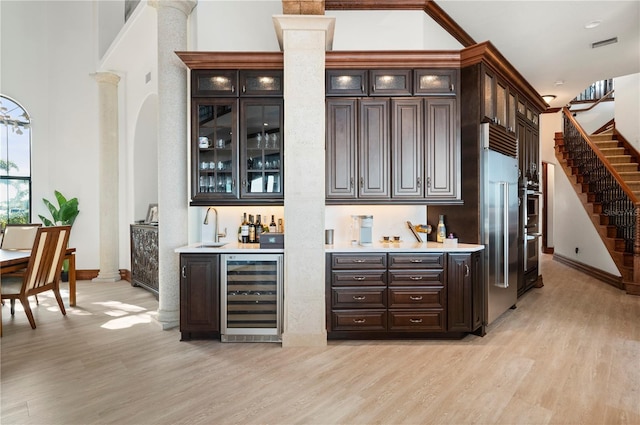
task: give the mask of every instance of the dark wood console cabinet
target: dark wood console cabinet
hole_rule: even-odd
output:
[[[473,331],[483,336],[483,298],[481,272],[481,252],[447,253],[442,252],[428,253],[395,252],[391,253],[339,253],[327,254],[326,310],[328,338],[333,339],[367,338],[371,339],[427,337],[460,337]]]
[[[130,229],[131,281],[132,286],[139,286],[151,292],[158,298],[159,294],[158,267],[158,225],[136,224],[131,224]]]

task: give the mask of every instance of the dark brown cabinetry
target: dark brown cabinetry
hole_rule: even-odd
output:
[[[327,99],[327,106],[327,178],[326,195],[328,199],[388,199],[390,194],[389,181],[389,159],[390,155],[389,142],[389,99]]]
[[[414,72],[414,95],[447,95],[454,96],[457,94],[458,84],[458,71],[454,69],[416,69]]]
[[[456,203],[460,201],[460,155],[459,122],[455,84],[458,75],[456,70],[423,70],[415,70],[416,82],[421,88],[420,96],[394,97],[327,98],[327,130],[326,191],[327,203],[332,204],[360,202],[433,202]],[[359,81],[372,79],[391,78],[386,71],[355,72],[355,71],[327,71],[327,82],[337,80],[327,91],[327,95],[341,94],[337,81],[342,78],[348,81],[356,76]],[[411,72],[395,71],[397,76],[411,77]],[[345,86],[344,90],[352,93],[357,87]],[[396,92],[397,96],[405,93]]]
[[[180,254],[180,331],[182,340],[189,340],[193,338],[218,338],[220,334],[220,293],[219,270],[219,254]]]
[[[283,103],[282,96],[283,84],[281,71],[258,71],[254,70],[226,71],[193,70],[192,75],[192,196],[191,205],[209,205],[213,202],[225,204],[262,203],[282,203],[283,193],[282,185],[283,181]]]
[[[519,167],[522,173],[520,181],[520,190],[521,202],[519,212],[519,254],[522,260],[518,283],[518,295],[520,296],[530,289],[541,285],[541,278],[538,265],[538,255],[540,248],[541,229],[540,222],[540,185],[539,166],[540,162],[539,147],[539,132],[538,123],[539,115],[529,104],[519,100],[517,108],[517,134],[519,142]]]
[[[327,254],[327,329],[329,338],[367,338],[412,337],[435,335],[460,336],[464,333],[481,330],[483,316],[480,271],[481,257],[479,253],[402,253],[371,253],[361,254],[343,253]]]
[[[501,127],[510,133],[516,132],[516,96],[514,90],[510,88],[507,83],[486,67],[483,67],[483,83],[482,90],[483,95],[481,104],[484,120],[491,122]]]
[[[448,305],[448,327],[450,331],[470,332],[482,326],[483,312],[483,301],[480,253],[449,253],[447,267],[448,275],[448,285],[447,290],[450,301]]]
[[[430,254],[389,254],[389,310],[388,331],[393,332],[397,331],[404,332],[442,332],[447,330],[446,317],[447,303],[445,258],[446,254],[442,253]]]

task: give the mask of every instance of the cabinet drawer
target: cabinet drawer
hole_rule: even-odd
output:
[[[334,254],[332,257],[332,269],[385,269],[387,264],[386,259],[386,254]]]
[[[430,285],[442,286],[445,282],[445,270],[395,270],[393,271],[389,271],[389,275],[388,279],[389,285],[398,286],[413,286],[417,285],[421,286]]]
[[[386,308],[386,303],[387,291],[385,287],[357,288],[332,288],[332,308],[339,309],[368,308]]]
[[[332,330],[335,331],[353,330],[374,331],[386,331],[387,325],[387,315],[386,310],[363,310],[359,311],[332,311]]]
[[[389,311],[389,331],[445,331],[445,317],[443,311],[434,310],[430,311],[423,310],[421,311]]]
[[[389,308],[427,308],[444,309],[446,302],[446,292],[442,289],[445,287],[439,286],[441,287],[423,288],[397,288],[389,289]]]
[[[383,270],[377,271],[332,271],[332,286],[357,286],[364,285],[368,286],[379,285],[386,285],[387,279],[387,272]]]
[[[401,269],[404,268],[410,268],[414,269],[419,268],[444,268],[445,262],[445,253],[428,253],[417,254],[403,253],[401,254],[389,254],[389,268]]]

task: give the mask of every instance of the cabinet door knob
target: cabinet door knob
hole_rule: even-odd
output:
[[[452,85],[451,83],[450,87],[450,91],[453,92],[455,88],[453,83]]]
[[[354,186],[354,179],[352,176],[350,179],[350,188],[353,188]]]
[[[417,188],[420,189],[422,184],[421,181],[421,177],[417,177]]]
[[[231,87],[231,93],[235,93],[235,87],[233,84]]]
[[[364,178],[362,177],[360,177],[360,188],[364,188]]]
[[[246,87],[244,84],[242,87],[242,92],[245,93],[246,93]]]
[[[427,187],[431,187],[431,178],[429,177],[427,177]]]

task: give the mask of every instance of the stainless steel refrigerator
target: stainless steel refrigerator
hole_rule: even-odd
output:
[[[507,310],[515,305],[517,300],[518,258],[518,159],[491,149],[489,130],[489,124],[481,124],[481,174],[483,181],[481,185],[481,238],[485,246],[485,313],[486,323],[490,324]]]

